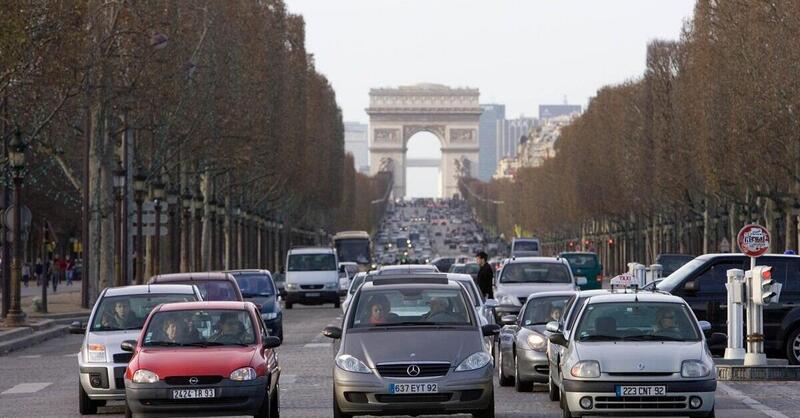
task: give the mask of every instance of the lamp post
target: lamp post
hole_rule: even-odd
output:
[[[117,166],[113,173],[113,185],[115,193],[116,208],[115,208],[117,227],[116,234],[115,281],[114,286],[118,287],[127,285],[127,281],[124,273],[127,269],[123,264],[123,232],[124,232],[123,207],[122,201],[124,194],[124,189],[126,181],[126,171],[122,165],[121,161],[117,159]]]
[[[137,207],[137,211],[136,254],[136,269],[135,280],[136,284],[143,284],[144,260],[144,255],[145,253],[144,246],[142,218],[143,204],[147,185],[146,184],[146,176],[140,167],[133,178],[134,184],[134,196]]]
[[[199,186],[198,186],[194,195],[194,200],[193,204],[195,212],[194,253],[194,263],[193,270],[197,272],[202,271],[202,226],[203,214],[204,198]]]
[[[10,306],[4,322],[6,327],[17,327],[26,325],[26,317],[21,308],[21,267],[23,247],[21,240],[22,236],[21,205],[21,190],[25,167],[26,153],[28,146],[21,137],[21,132],[17,129],[13,138],[8,145],[8,159],[12,171],[14,188],[13,225],[13,254],[11,262],[11,297]]]
[[[194,204],[192,195],[188,187],[187,187],[181,197],[182,215],[183,215],[181,237],[182,241],[181,250],[181,255],[180,272],[186,272],[190,271],[190,244],[191,222],[191,213]]]
[[[153,254],[151,258],[151,271],[154,276],[160,274],[160,250],[161,208],[161,204],[165,196],[164,183],[158,182],[152,185],[152,191],[154,203],[155,216],[153,240]]]
[[[179,241],[178,222],[176,216],[178,200],[179,198],[178,193],[175,189],[170,188],[167,193],[166,201],[168,206],[168,221],[169,251],[168,256],[170,271],[173,273],[178,271],[178,249]]]

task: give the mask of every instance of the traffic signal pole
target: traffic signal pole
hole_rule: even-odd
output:
[[[761,276],[760,272],[756,267],[756,257],[751,257],[751,266],[746,276],[748,285],[747,310],[747,332],[746,343],[747,351],[744,357],[744,366],[756,366],[767,365],[767,360],[765,352],[764,354],[763,314],[762,302],[756,299],[761,297]]]
[[[745,350],[743,346],[743,303],[745,302],[744,291],[745,284],[744,279],[745,275],[743,270],[739,269],[731,269],[727,271],[727,328],[728,344],[724,354],[724,358],[734,360],[743,360],[745,356]]]

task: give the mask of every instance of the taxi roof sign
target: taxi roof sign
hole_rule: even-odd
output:
[[[610,284],[612,287],[627,288],[634,286],[639,287],[637,281],[633,275],[629,273],[624,273],[619,275],[618,275],[611,279]]]

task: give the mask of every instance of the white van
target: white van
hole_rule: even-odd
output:
[[[540,255],[540,243],[539,239],[533,238],[515,238],[512,240],[511,251],[511,257],[534,257]]]
[[[295,248],[288,252],[286,264],[285,285],[286,292],[285,305],[286,309],[292,309],[294,302],[308,305],[317,305],[331,302],[336,308],[340,308],[338,261],[334,248]]]

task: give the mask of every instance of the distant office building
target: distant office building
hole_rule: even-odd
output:
[[[479,157],[478,178],[482,181],[489,181],[495,172],[498,162],[498,149],[497,145],[500,134],[499,125],[505,118],[505,105],[499,104],[483,104],[481,107],[483,111],[480,118],[479,127]]]
[[[559,105],[539,105],[539,119],[542,120],[562,116],[571,116],[575,114],[580,114],[582,110],[581,105],[576,105],[563,104]]]
[[[517,154],[517,148],[522,138],[527,136],[530,131],[537,126],[537,118],[527,117],[523,115],[515,119],[505,119],[499,122],[498,128],[499,132],[499,136],[497,146],[497,153],[498,159],[509,157],[514,158]]]
[[[355,169],[360,172],[365,173],[369,173],[368,125],[356,122],[345,122],[345,150],[353,155],[354,159]]]

